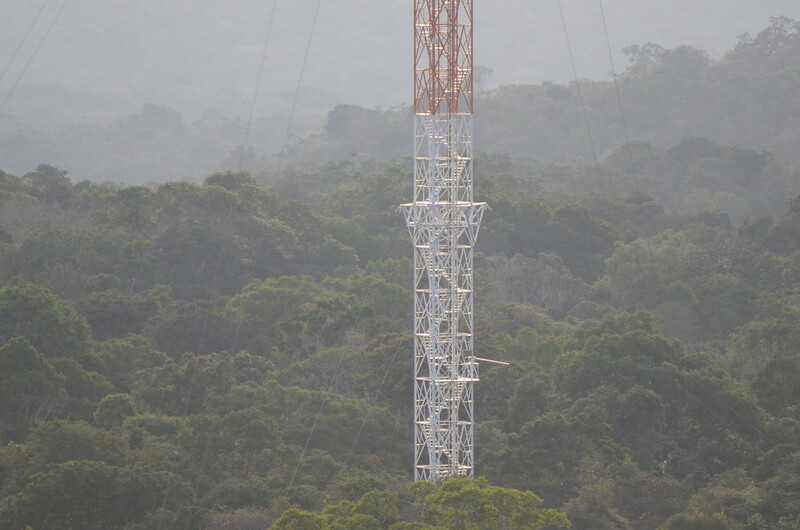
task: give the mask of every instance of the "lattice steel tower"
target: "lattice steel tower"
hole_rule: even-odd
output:
[[[473,98],[473,0],[414,0],[414,95],[415,135],[414,198],[412,203],[402,205],[414,247],[414,335],[415,479],[437,482],[452,476],[474,476],[473,435],[474,416],[473,383],[478,380],[478,367],[473,350],[473,248],[486,203],[473,203],[472,124]]]

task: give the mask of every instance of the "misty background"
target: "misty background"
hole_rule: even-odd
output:
[[[143,530],[305,528],[501,528],[543,525],[598,530],[800,530],[800,109],[800,1],[604,1],[608,43],[598,0],[476,1],[475,200],[489,204],[474,255],[474,353],[512,365],[483,364],[475,393],[475,470],[483,479],[410,487],[413,428],[414,269],[407,226],[395,208],[413,197],[411,86],[411,0],[172,1],[0,0],[0,528],[62,528]],[[560,6],[581,82],[575,82]]]
[[[340,103],[372,109],[403,109],[411,95],[411,0],[322,2],[303,0],[276,3],[266,2],[235,0],[224,3],[194,0],[122,2],[118,0],[56,1],[2,0],[0,23],[0,104],[0,168],[22,175],[42,162],[68,170],[71,179],[135,183],[202,177],[214,169],[242,165],[234,150],[243,143],[252,105],[254,118],[248,144],[252,149],[250,159],[281,151],[325,126],[330,111]],[[706,51],[713,61],[735,46],[738,35],[759,33],[775,15],[800,18],[800,4],[792,0],[660,1],[606,0],[604,8],[616,71],[623,72],[629,63],[621,49],[634,44],[656,43],[666,48],[687,45]],[[514,84],[572,83],[573,71],[557,2],[475,1],[475,60],[483,69],[483,91]],[[599,3],[594,0],[567,0],[562,3],[578,75],[581,79],[611,80],[611,67]],[[253,104],[262,52],[269,27],[270,33],[258,95]],[[481,128],[475,132],[480,152]]]

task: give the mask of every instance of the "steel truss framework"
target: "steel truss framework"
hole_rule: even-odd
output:
[[[473,383],[478,380],[478,369],[473,350],[473,248],[486,203],[473,203],[472,126],[473,87],[472,38],[472,0],[415,0],[415,96],[414,100],[415,132],[414,202],[402,206],[414,248],[414,334],[415,479],[437,482],[451,476],[474,476],[473,433],[474,418]]]

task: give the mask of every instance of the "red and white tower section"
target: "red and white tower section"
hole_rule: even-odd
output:
[[[415,121],[413,202],[402,205],[414,247],[414,337],[415,480],[439,481],[452,476],[472,477],[474,472],[474,382],[478,380],[478,366],[473,350],[473,248],[486,204],[473,202],[473,164],[472,123],[473,101],[473,0],[414,0],[414,107]]]

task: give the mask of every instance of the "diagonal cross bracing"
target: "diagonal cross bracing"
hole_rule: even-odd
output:
[[[414,201],[402,206],[414,248],[414,335],[415,479],[438,482],[450,476],[474,476],[473,428],[474,422],[473,383],[478,380],[478,369],[473,350],[473,248],[486,204],[473,202],[472,123],[473,87],[472,36],[472,0],[415,0],[415,36],[414,40],[415,84]]]

